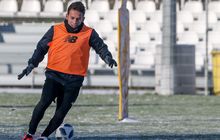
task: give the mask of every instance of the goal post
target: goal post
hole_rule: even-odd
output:
[[[121,6],[118,11],[118,70],[119,88],[119,107],[118,120],[122,120],[126,118],[128,118],[128,86],[129,76],[130,62],[130,58],[129,53],[130,55],[129,44],[129,12],[127,8],[126,7],[127,0],[121,0]]]

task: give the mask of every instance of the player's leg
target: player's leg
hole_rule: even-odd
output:
[[[76,100],[78,96],[80,88],[81,87],[70,87],[66,88],[66,85],[64,89],[64,94],[62,102],[58,108],[57,109],[54,115],[49,124],[45,130],[42,134],[42,136],[43,136],[47,137],[57,129],[62,123],[66,115],[72,106],[72,105]]]
[[[64,91],[63,87],[62,90],[58,91],[56,102],[56,112],[58,110],[62,103],[64,97],[64,93],[63,89]]]
[[[37,105],[36,106],[33,111],[32,117],[29,126],[29,131],[27,131],[31,134],[35,134],[37,127],[40,121],[43,117],[46,110],[52,102],[53,101],[55,100],[56,96],[57,92],[56,94],[57,89],[61,88],[62,85],[57,82],[54,80],[47,78],[45,81],[42,92],[41,98]]]

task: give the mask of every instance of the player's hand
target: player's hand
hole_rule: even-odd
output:
[[[113,68],[113,66],[117,67],[117,62],[111,57],[107,55],[105,58],[105,61],[107,65],[108,63],[109,67]]]
[[[34,68],[34,65],[33,64],[29,64],[22,72],[22,73],[18,75],[18,80],[21,80],[19,79],[23,78],[24,75],[27,75],[25,76],[29,75]]]

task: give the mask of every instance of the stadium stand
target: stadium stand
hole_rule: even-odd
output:
[[[109,34],[107,35],[106,40],[112,41],[115,45],[115,46],[118,45],[118,36],[117,38],[118,32],[115,30],[113,31]]]
[[[183,33],[185,29],[184,28],[183,22],[182,24],[180,21],[177,21],[176,25],[177,23],[176,27],[176,31],[178,35],[179,34]]]
[[[161,27],[162,25],[162,11],[158,11],[157,9],[157,11],[150,13],[145,13],[146,16],[146,20],[150,21],[154,21],[160,24]]]
[[[161,35],[161,28],[158,22],[154,21],[147,21],[149,22],[145,22],[145,23],[141,28],[140,30],[143,30],[148,32],[149,33],[160,33]]]
[[[127,3],[126,8],[127,6],[127,8],[130,12],[134,10],[135,9],[133,4],[131,0],[128,0]],[[114,7],[113,9],[116,10],[119,8],[120,8],[121,2],[120,0],[115,0]]]
[[[218,13],[220,12],[220,1],[213,1],[209,3],[208,8],[209,10],[213,12]]]
[[[100,34],[101,32],[101,34],[103,38],[107,38],[107,36],[109,33],[110,35],[112,31],[113,33],[113,26],[111,22],[109,20],[105,19],[106,20],[102,20],[98,22],[98,23],[94,25],[94,27]]]
[[[10,74],[10,72],[7,65],[0,65],[0,73],[3,75],[7,75],[9,72]]]
[[[135,10],[131,12],[130,15],[130,20],[131,20],[135,23],[137,28],[141,28],[142,25],[146,23],[146,16],[144,12],[140,10]]]
[[[98,12],[95,10],[87,10],[87,12],[85,14],[85,18],[88,23],[88,25],[92,27],[100,21],[100,18]]]
[[[178,2],[176,4],[176,10],[177,12],[181,10],[180,9]],[[163,3],[161,1],[160,6],[159,10],[160,9],[162,12],[163,10]]]
[[[196,33],[191,31],[192,32],[187,31],[189,32],[185,32],[181,34],[178,34],[178,39],[177,43],[180,44],[197,44],[199,41],[199,39]]]
[[[12,33],[2,33],[3,38],[4,42],[9,43],[31,43],[38,42],[40,40],[41,36],[42,35],[34,34],[24,34],[14,33],[16,34]]]
[[[0,3],[0,16],[3,17],[1,16],[6,17],[12,17],[16,15],[14,14],[18,11],[18,7],[17,0],[1,0]]]
[[[132,34],[131,35],[132,40],[136,41],[141,45],[146,45],[150,40],[149,33],[146,31],[138,31]]]
[[[140,10],[145,12],[148,13],[152,13],[156,11],[156,3],[155,5],[154,1],[142,1],[138,2],[136,6],[136,10]]]
[[[196,71],[201,71],[204,65],[204,55],[203,55],[200,53],[196,53],[195,61],[196,63]]]
[[[118,11],[116,10],[111,9],[108,13],[107,11],[103,18],[105,21],[106,19],[109,20],[111,22],[114,29],[117,29],[118,23]]]
[[[188,11],[192,13],[199,13],[203,12],[203,5],[201,1],[187,1],[183,7],[184,12],[185,11]]]
[[[177,22],[181,22],[183,24],[184,28],[184,29],[188,29],[190,25],[194,22],[192,13],[191,13],[188,11],[180,11],[178,12],[177,13]]]
[[[41,8],[40,1],[38,0],[23,0],[22,2],[21,9],[17,14],[17,16],[21,16],[34,17],[38,16],[39,12],[40,14]]]
[[[115,44],[113,44],[115,43],[109,40],[107,40],[104,42],[108,45],[108,49],[113,53],[111,54],[115,54],[117,52],[117,48]],[[116,57],[118,56],[113,56]]]
[[[44,67],[46,63],[46,58],[39,68],[35,70],[33,77],[28,77],[23,80],[18,82],[15,77],[25,66],[37,43],[42,36],[54,23],[63,21],[67,10],[67,6],[74,1],[81,1],[86,5],[87,9],[85,23],[90,26],[95,28],[108,45],[114,56],[117,58],[118,42],[118,25],[117,21],[118,17],[118,9],[122,1],[116,0],[0,0],[0,81],[0,86],[10,84],[22,86],[33,84],[42,85],[43,79]],[[154,87],[154,75],[156,47],[162,43],[162,35],[163,5],[162,0],[128,0],[127,4],[130,14],[130,21],[129,25],[130,35],[130,46],[131,68],[130,86],[135,86]],[[177,44],[193,44],[196,48],[196,69],[197,73],[201,73],[204,69],[205,43],[206,25],[204,1],[198,0],[179,0],[177,3]],[[86,79],[84,84],[88,86],[117,86],[117,68],[110,70],[105,66],[103,61],[96,55],[94,50],[91,50],[91,56],[89,64],[89,75]],[[209,34],[208,38],[209,42],[208,49],[210,59],[212,49],[216,48],[220,48],[220,1],[209,1]],[[211,72],[211,62],[209,59],[210,67]],[[102,81],[108,78],[105,83]]]
[[[131,34],[137,31],[137,25],[134,23],[136,22],[134,22],[131,20],[130,19],[129,26],[129,31]]]
[[[62,16],[63,11],[64,13],[64,9],[63,2],[60,0],[49,0],[45,2],[44,10],[41,12],[40,11],[40,16],[47,17],[57,17]]]
[[[99,1],[99,0],[95,1],[92,1],[90,6],[89,9],[91,10],[95,10],[100,14],[98,15],[102,18],[104,18],[104,15],[110,10],[110,6],[108,1],[102,0]]]
[[[132,55],[135,55],[137,52],[138,46],[138,42],[136,41],[130,41],[130,55],[132,59]]]
[[[25,34],[29,34],[27,33],[32,34],[37,34],[42,35],[52,26],[51,22],[50,24],[46,23],[38,24],[30,23],[32,24],[28,24],[22,23],[24,24],[15,24],[14,27],[16,33]]]
[[[198,34],[205,34],[206,30],[206,25],[201,22],[194,22],[194,23],[190,25],[189,30],[189,31],[193,31],[197,33]]]
[[[144,31],[148,32],[150,37],[150,41],[152,41],[158,44],[161,44],[162,43],[161,28],[159,24],[160,23],[158,23],[155,21],[149,21],[144,24],[142,26],[140,30],[143,31]]]
[[[132,66],[131,64],[131,69],[133,70],[137,70],[140,75],[141,75],[141,71],[152,70],[153,70],[155,62],[153,61],[155,60],[154,57],[155,57],[153,53],[148,51],[149,50],[144,50],[146,51],[143,51],[136,53],[134,60],[134,62]]]
[[[67,11],[67,7],[69,7],[69,6],[72,2],[81,1],[86,7],[88,10],[88,5],[86,1],[87,0],[69,0],[66,7],[65,11]],[[91,2],[90,1],[90,3],[91,3]]]
[[[209,38],[209,43],[212,44],[219,44],[220,42],[220,38],[219,40],[220,34],[220,32],[212,31],[211,33],[210,31]]]
[[[209,11],[208,16],[208,20],[209,24],[216,24],[218,21],[216,13],[212,11]],[[205,12],[201,13],[203,14],[200,19],[202,21],[200,22],[205,22]]]

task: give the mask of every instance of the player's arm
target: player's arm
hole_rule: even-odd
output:
[[[99,36],[97,32],[93,29],[89,42],[89,45],[92,46],[92,47],[101,58],[102,60],[112,68],[113,66],[117,66],[117,62],[112,58],[112,54],[111,53],[108,49],[108,47],[104,42]]]
[[[34,68],[38,66],[40,62],[44,59],[45,54],[47,53],[49,48],[48,44],[52,41],[53,35],[53,25],[44,35],[38,43],[36,49],[35,49],[33,54],[31,58],[28,61],[28,66],[23,70],[21,74],[18,75],[18,79],[20,80],[25,74],[27,76]]]
[[[29,59],[28,64],[32,64],[35,66],[33,67],[37,67],[39,63],[43,60],[46,53],[48,52],[49,46],[48,44],[52,41],[53,35],[53,26],[52,26],[41,39],[38,43],[36,49],[35,49],[33,54],[31,58]]]

